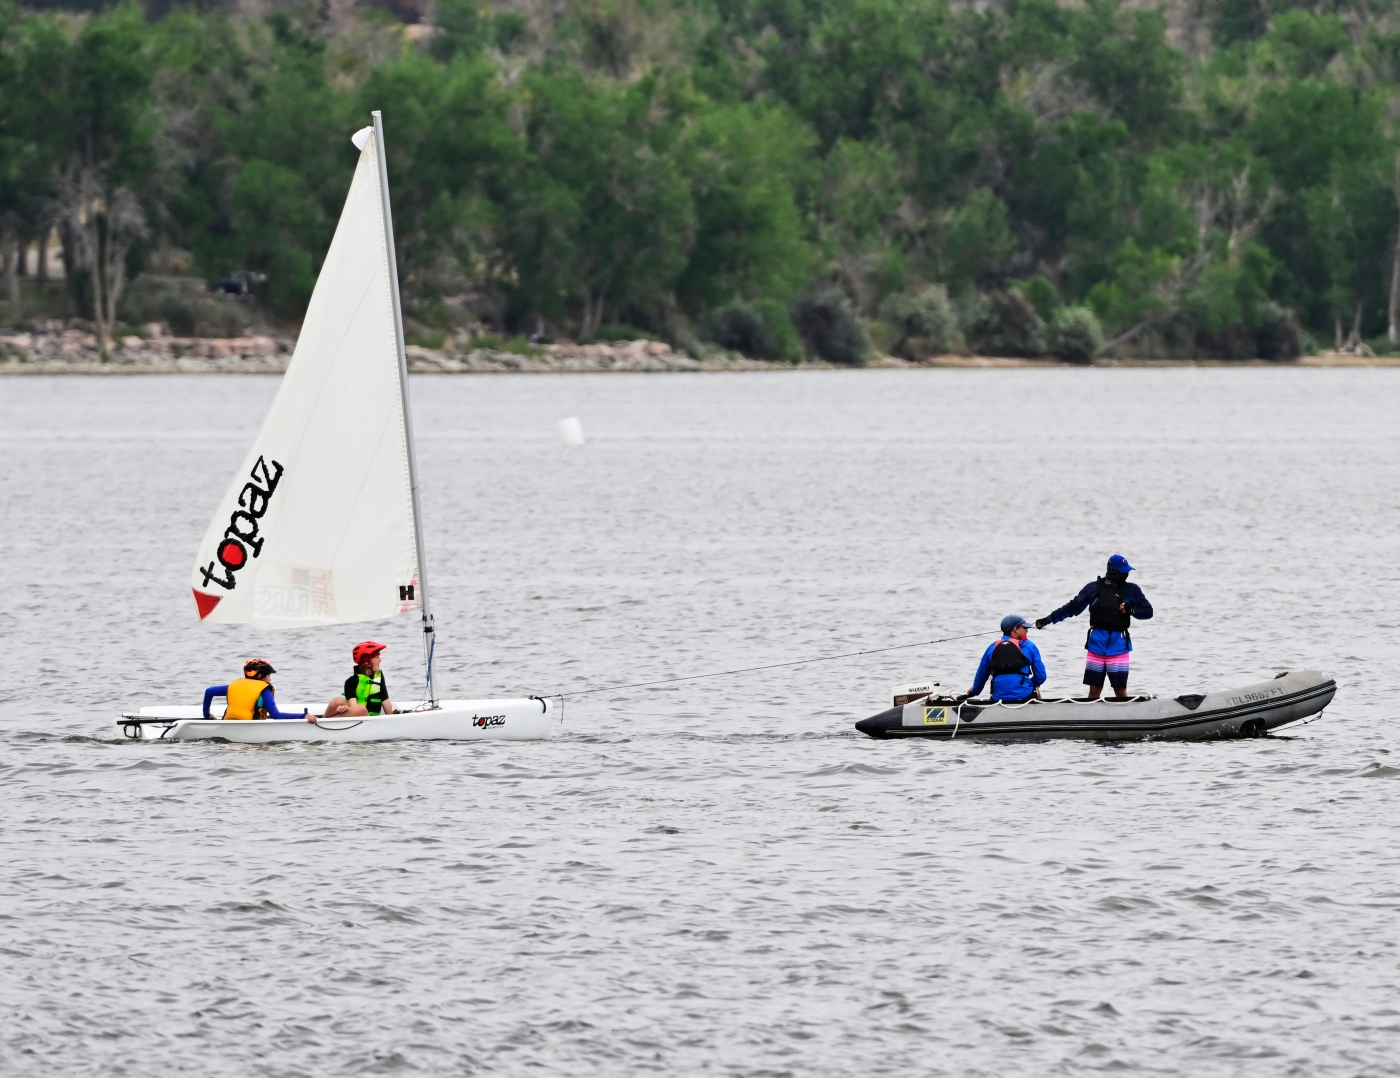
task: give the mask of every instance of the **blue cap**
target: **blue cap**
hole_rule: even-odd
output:
[[[1108,560],[1108,567],[1116,571],[1125,575],[1135,569],[1130,565],[1125,557],[1120,554],[1115,554]]]
[[[1017,628],[1023,627],[1030,628],[1029,623],[1022,617],[1018,615],[1008,615],[1001,620],[1000,629],[1003,634],[1008,634]]]

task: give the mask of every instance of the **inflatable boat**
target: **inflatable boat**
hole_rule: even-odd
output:
[[[1152,740],[1203,740],[1260,736],[1285,725],[1317,715],[1334,699],[1336,682],[1315,670],[1278,674],[1274,679],[1233,689],[1171,697],[1135,695],[1122,699],[1053,698],[1013,704],[977,698],[939,696],[932,682],[895,690],[892,707],[855,724],[857,730],[875,738],[995,739],[1004,740],[1079,739],[1105,741]]]
[[[442,700],[434,707],[386,715],[305,720],[245,720],[203,719],[201,706],[149,706],[117,717],[115,725],[117,735],[126,739],[176,741],[207,740],[243,743],[344,741],[361,742],[407,739],[442,740],[539,740],[549,738],[552,721],[550,700],[530,696],[526,698],[470,701]]]

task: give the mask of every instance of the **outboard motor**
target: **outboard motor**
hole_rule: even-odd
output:
[[[931,695],[939,686],[939,682],[927,679],[920,682],[894,686],[891,690],[891,702],[890,707],[901,707],[905,704]]]

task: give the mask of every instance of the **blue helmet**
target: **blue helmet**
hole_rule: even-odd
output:
[[[1008,615],[1001,620],[1000,625],[1001,633],[1009,635],[1014,629],[1022,627],[1029,628],[1029,624],[1024,618],[1019,615]]]

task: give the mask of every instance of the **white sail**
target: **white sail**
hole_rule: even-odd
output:
[[[267,629],[366,621],[419,609],[419,574],[391,271],[376,138],[368,128],[354,138],[362,151],[337,229],[312,297],[295,353],[259,433],[214,516],[200,548],[191,579],[200,618],[207,622],[248,624]]]

